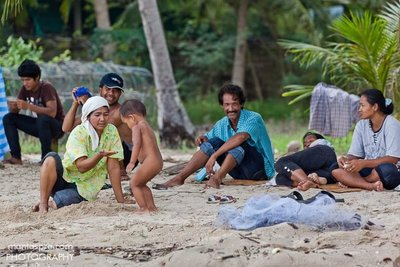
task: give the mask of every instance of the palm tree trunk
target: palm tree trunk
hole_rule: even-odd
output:
[[[81,0],[75,0],[73,4],[73,14],[74,14],[73,18],[74,22],[74,31],[75,35],[77,32],[80,36],[82,33],[82,15]]]
[[[239,9],[237,29],[236,46],[235,51],[234,64],[232,74],[232,82],[237,85],[244,89],[245,71],[245,61],[247,42],[247,38],[246,31],[247,23],[246,19],[247,13],[248,0],[241,0]]]
[[[107,0],[94,0],[93,4],[94,4],[95,13],[96,19],[96,23],[97,27],[105,32],[107,32],[111,31],[111,24],[109,15],[108,11],[108,7]],[[103,47],[103,58],[106,59],[111,59],[113,54],[114,54],[115,49],[115,45],[113,44],[111,36],[107,36],[106,40],[107,40],[105,45]]]
[[[194,128],[187,115],[178,93],[166,42],[163,28],[157,5],[156,0],[139,0],[138,3],[151,61],[152,68],[155,81],[158,110],[158,124],[160,131],[160,138],[162,145],[171,148],[176,148],[185,139],[193,142]]]

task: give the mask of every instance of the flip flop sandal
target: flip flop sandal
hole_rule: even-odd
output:
[[[207,203],[210,204],[215,204],[220,203],[220,202],[222,198],[222,197],[217,195],[213,195],[209,197],[208,198]]]
[[[168,188],[168,187],[162,184],[159,184],[155,183],[152,185],[152,189],[159,190],[167,190]]]
[[[289,194],[285,196],[282,196],[282,198],[290,198],[300,203],[304,202],[304,199],[300,192],[296,191],[294,191]]]
[[[224,204],[236,202],[236,198],[232,196],[228,195],[225,195],[221,197],[219,203],[220,204]]]

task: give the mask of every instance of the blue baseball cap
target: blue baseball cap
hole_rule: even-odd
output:
[[[118,74],[114,73],[107,73],[107,74],[103,76],[100,82],[100,87],[106,86],[109,88],[113,88],[120,89],[122,92],[123,90],[124,83],[123,80]]]
[[[75,98],[80,97],[86,95],[88,95],[90,98],[92,95],[87,87],[81,86],[82,87],[78,87],[77,89],[74,93]]]

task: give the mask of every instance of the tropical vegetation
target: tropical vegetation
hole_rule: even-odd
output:
[[[386,4],[379,14],[375,15],[368,11],[356,12],[350,11],[348,15],[343,15],[332,22],[330,28],[333,32],[332,36],[339,41],[326,41],[321,45],[315,45],[307,43],[288,40],[283,40],[279,43],[293,56],[293,60],[300,63],[303,67],[308,68],[315,64],[321,64],[322,77],[347,91],[356,93],[365,88],[376,88],[382,91],[385,95],[394,99],[395,107],[400,107],[399,77],[400,63],[399,43],[400,31],[400,1]],[[305,98],[311,95],[312,85],[287,85],[286,87],[289,91],[284,93],[283,96],[296,96],[292,103]]]

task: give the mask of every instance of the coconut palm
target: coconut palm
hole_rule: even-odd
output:
[[[330,27],[338,38],[345,40],[342,42],[328,42],[323,46],[318,46],[309,44],[286,40],[280,42],[301,66],[308,67],[314,64],[322,63],[322,76],[332,82],[336,85],[349,91],[357,91],[366,87],[373,87],[381,90],[384,94],[394,98],[397,103],[400,99],[395,94],[398,81],[398,74],[400,70],[400,59],[398,50],[399,40],[400,1],[396,1],[395,3],[386,5],[379,16],[374,16],[368,11],[357,13],[350,12],[349,16],[344,15],[335,20]],[[283,96],[297,96],[291,103],[307,97],[311,94],[312,86],[290,85],[285,87],[289,91],[284,93]]]

